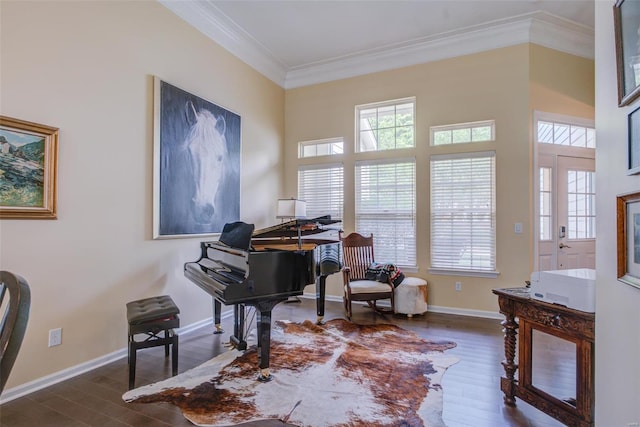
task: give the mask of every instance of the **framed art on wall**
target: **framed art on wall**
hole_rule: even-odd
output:
[[[618,280],[624,283],[640,288],[640,192],[636,192],[617,196],[617,272]]]
[[[618,96],[619,106],[623,106],[628,105],[640,95],[640,3],[636,0],[618,0],[614,6],[614,29],[615,33],[618,88]]]
[[[15,219],[57,219],[57,167],[58,145],[58,128],[26,121],[0,115],[0,218]]]
[[[154,200],[153,239],[202,236],[220,233],[226,223],[238,221],[240,206],[240,174],[241,118],[238,114],[154,77]]]
[[[637,108],[628,115],[628,173],[630,175],[640,173],[640,108]]]

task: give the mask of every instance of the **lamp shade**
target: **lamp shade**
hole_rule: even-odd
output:
[[[302,200],[295,199],[279,199],[277,207],[277,218],[306,218],[306,202]]]

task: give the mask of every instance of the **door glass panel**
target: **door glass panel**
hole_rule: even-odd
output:
[[[568,239],[586,239],[595,238],[595,173],[589,171],[569,170],[567,173],[567,204]]]
[[[532,385],[550,395],[575,407],[577,391],[577,366],[576,355],[577,348],[575,343],[532,328]]]

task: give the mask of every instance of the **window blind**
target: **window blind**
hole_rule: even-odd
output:
[[[334,164],[332,165],[319,165],[300,167],[298,171],[298,198],[306,201],[306,212],[308,218],[313,218],[325,215],[331,215],[332,219],[337,219],[342,220],[343,216],[343,164]]]
[[[480,152],[435,156],[431,156],[431,266],[435,268],[468,270],[494,271],[496,267],[495,257],[495,152]]]
[[[406,266],[416,266],[416,230],[415,159],[399,159],[383,161],[357,162],[355,170],[355,227],[357,232],[364,235],[374,234],[375,254],[376,260],[380,262],[391,262]]]

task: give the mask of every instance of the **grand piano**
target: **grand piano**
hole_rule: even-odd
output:
[[[302,295],[305,287],[315,282],[316,289],[317,323],[321,324],[324,318],[326,282],[327,276],[340,270],[339,241],[312,237],[328,230],[324,227],[340,222],[327,215],[312,219],[297,219],[256,231],[253,225],[240,222],[226,224],[218,241],[201,242],[201,256],[197,261],[184,263],[184,275],[213,297],[215,333],[222,333],[221,322],[221,304],[234,305],[234,332],[229,341],[240,351],[248,347],[244,337],[245,305],[254,306],[257,316],[257,340],[260,372],[258,379],[264,382],[272,380],[269,370],[271,319],[272,309],[280,302],[287,301],[289,297]]]

